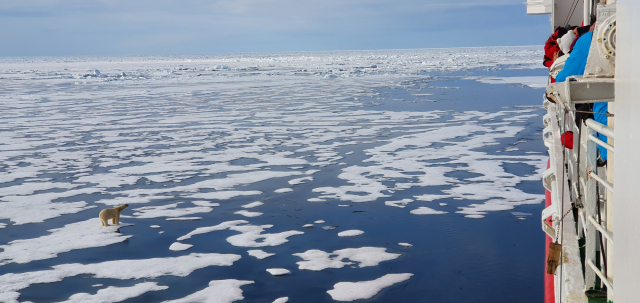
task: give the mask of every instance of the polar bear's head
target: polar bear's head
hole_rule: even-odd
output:
[[[116,207],[114,208],[119,212],[120,212],[126,208],[127,206],[128,208],[128,204],[124,204]]]

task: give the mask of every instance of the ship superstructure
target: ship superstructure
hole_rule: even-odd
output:
[[[636,176],[640,169],[640,62],[640,40],[634,31],[640,30],[638,19],[631,16],[640,16],[640,5],[637,1],[593,0],[527,0],[527,14],[549,14],[553,34],[557,28],[588,25],[595,20],[586,66],[583,74],[570,76],[563,82],[549,83],[543,101],[547,112],[543,119],[543,139],[550,152],[549,168],[543,175],[543,184],[547,192],[547,206],[542,213],[542,228],[547,235],[548,267],[549,274],[545,274],[545,302],[640,302],[640,184]],[[554,264],[553,248],[558,248],[559,255]],[[594,108],[599,106],[608,110],[598,112]],[[607,123],[601,123],[603,115]]]

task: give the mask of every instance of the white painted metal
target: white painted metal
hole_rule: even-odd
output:
[[[552,12],[553,0],[526,0],[528,1],[524,3],[527,7],[527,14],[531,15],[544,14],[551,14]]]
[[[612,283],[614,283],[608,279],[597,267],[591,260],[587,260],[588,267],[589,267],[599,276],[601,280],[607,287],[608,292],[611,292],[613,295],[613,287]]]
[[[585,124],[590,128],[610,138],[614,138],[614,130],[592,119],[587,119],[586,121],[585,119]]]
[[[589,222],[600,232],[601,232],[606,239],[612,244],[614,243],[613,238],[613,234],[600,225],[593,217],[587,217]]]
[[[633,302],[638,302],[640,297],[640,221],[637,217],[640,213],[640,183],[637,178],[640,170],[640,157],[638,153],[640,149],[640,96],[640,60],[638,56],[640,52],[640,1],[634,0],[618,0],[617,29],[616,80],[615,131],[616,165],[613,175],[616,182],[615,202],[613,206],[613,230],[617,241],[613,256],[614,261],[612,265],[615,276],[615,293],[614,302],[618,303]]]
[[[564,213],[571,210],[571,204],[570,189],[564,167],[565,150],[560,141],[560,126],[565,124],[564,114],[559,115],[562,119],[557,119],[556,112],[564,112],[554,104],[548,104],[547,107],[550,114],[547,119],[549,125],[546,131],[545,144],[548,144],[550,153],[550,167],[545,174],[542,184],[551,189],[552,205],[543,211],[543,217],[553,216],[553,227],[549,226],[543,219],[543,229],[547,234],[554,233],[551,237],[562,244],[562,261],[556,272],[555,279],[555,288],[562,291],[556,291],[556,302],[577,302],[586,303],[587,299],[584,293],[584,279],[567,279],[567,277],[582,277],[582,264],[579,253],[577,233],[573,216],[569,215],[563,218]]]
[[[615,97],[614,92],[615,79],[611,78],[590,78],[577,76],[567,77],[567,81],[551,84],[546,88],[547,96],[557,103],[575,104],[601,102],[613,102]]]
[[[600,140],[592,135],[590,135],[589,134],[588,139],[603,147],[608,150],[612,152],[614,152],[614,147]]]

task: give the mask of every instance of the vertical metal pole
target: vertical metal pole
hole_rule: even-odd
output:
[[[588,176],[589,171],[593,171],[595,173],[597,171],[596,154],[597,147],[593,141],[587,139],[587,135],[594,135],[597,133],[584,125],[582,127],[585,134],[584,138],[586,147],[586,159],[584,159],[586,166],[586,185],[584,201],[585,201],[584,209],[586,217],[594,217],[597,213],[597,206],[598,200],[596,196],[596,186],[598,186],[597,182],[592,178]],[[596,252],[598,245],[597,229],[587,222],[587,230],[585,234],[585,259],[590,260],[595,263],[596,259]],[[586,266],[585,269],[585,285],[587,289],[595,286],[595,280],[596,274],[590,267]]]

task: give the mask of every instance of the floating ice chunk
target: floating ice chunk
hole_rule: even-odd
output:
[[[317,173],[315,172],[319,172],[322,170],[307,170],[305,173],[305,174],[310,175]]]
[[[271,234],[262,234],[265,228],[270,228],[274,225],[263,225],[259,226],[251,225],[243,225],[241,226],[235,226],[228,228],[231,230],[238,231],[242,233],[242,234],[232,236],[227,238],[227,242],[228,242],[235,246],[244,247],[253,247],[276,246],[288,242],[288,237],[296,235],[304,234],[303,232],[294,230]],[[258,240],[263,240],[259,242]]]
[[[0,228],[6,228],[7,224],[5,223],[0,223]]]
[[[405,208],[407,204],[413,202],[413,199],[401,199],[403,200],[393,201],[385,201],[385,205],[390,206],[398,207],[401,208]]]
[[[203,219],[202,217],[174,217],[170,218],[166,218],[167,221],[195,221]]]
[[[466,218],[470,218],[477,219],[483,218],[486,216],[482,215],[465,215]]]
[[[481,78],[476,81],[489,84],[520,84],[534,88],[543,88],[547,87],[548,77],[546,76],[527,76],[523,77],[491,77]]]
[[[383,289],[407,280],[411,278],[414,275],[410,273],[404,273],[400,274],[388,274],[380,278],[371,281],[355,282],[340,282],[334,285],[334,289],[327,291],[335,301],[351,301],[363,299],[369,299],[373,297]]]
[[[361,230],[357,230],[353,229],[355,230],[346,230],[338,233],[338,236],[341,237],[350,237],[357,236],[365,233]]]
[[[225,280],[214,280],[210,282],[208,287],[183,298],[175,300],[165,301],[162,303],[230,303],[244,299],[242,292],[241,286],[254,283],[254,281],[237,280],[233,279],[229,279]]]
[[[439,203],[440,206],[445,206],[449,204],[446,203]]]
[[[178,242],[173,242],[169,248],[169,249],[173,251],[183,251],[188,249],[192,247],[194,245],[188,244],[186,244]]]
[[[89,209],[98,207],[94,205],[89,206],[85,201],[73,202],[51,202],[55,200],[85,194],[91,194],[102,191],[101,189],[91,188],[83,188],[69,190],[62,192],[52,192],[22,196],[0,196],[0,200],[7,202],[2,202],[2,210],[0,213],[0,219],[9,219],[16,225],[31,223],[41,223],[48,219],[54,218],[66,214],[74,214]]]
[[[406,243],[402,242],[397,244],[403,247],[412,247],[413,245],[409,243]]]
[[[325,199],[315,198],[310,198],[306,200],[309,202],[323,202],[327,201]]]
[[[263,205],[264,205],[264,203],[259,201],[257,201],[249,203],[241,206],[244,208],[252,208],[257,207]]]
[[[237,211],[233,213],[236,214],[242,215],[246,217],[256,217],[261,215],[264,213],[258,212],[252,212],[245,210],[239,210],[241,211]]]
[[[444,211],[439,211],[426,207],[420,207],[416,209],[410,211],[411,214],[418,215],[427,215],[440,214],[444,214],[449,213]]]
[[[92,287],[101,287],[104,285],[102,284],[96,284],[92,285]]]
[[[323,226],[322,228],[325,230],[331,230],[339,228],[339,226]]]
[[[210,212],[214,209],[210,207],[204,207],[200,206],[196,207],[177,208],[181,202],[170,204],[159,206],[149,206],[132,209],[134,210],[133,216],[140,219],[152,218],[165,217],[178,217],[200,213],[206,213]]]
[[[301,227],[305,228],[313,228],[314,224],[306,224]]]
[[[317,220],[313,222],[316,224],[322,224],[326,222],[325,220]]]
[[[93,295],[86,293],[78,293],[71,296],[68,300],[60,303],[71,303],[94,302],[107,303],[116,302],[120,302],[128,299],[137,297],[149,291],[156,291],[168,289],[168,286],[158,286],[156,282],[143,282],[130,287],[117,287],[111,286],[104,289],[98,290],[97,294]]]
[[[162,227],[158,225],[151,225],[150,227],[154,229],[158,229]]]
[[[203,201],[193,201],[190,203],[192,203],[198,206],[209,207],[216,207],[220,206],[220,204],[215,202]]]
[[[123,279],[152,279],[169,275],[185,277],[195,270],[211,266],[230,266],[242,257],[234,254],[200,253],[190,254],[172,258],[158,258],[135,260],[119,260],[88,264],[80,264],[76,263],[56,265],[51,269],[38,271],[18,273],[10,273],[0,276],[0,298],[7,296],[20,297],[17,291],[28,287],[32,284],[51,283],[61,281],[66,278],[84,274],[91,275],[95,278]]]
[[[340,204],[337,206],[342,207],[351,207],[351,205]]]
[[[240,196],[259,195],[263,193],[260,191],[218,191],[214,192],[198,193],[186,196],[186,197],[195,198],[206,199],[227,200],[236,197]]]
[[[390,253],[386,252],[386,248],[380,247],[363,247],[361,248],[351,248],[339,250],[329,253],[319,250],[309,250],[303,253],[292,254],[301,258],[305,261],[298,261],[299,269],[304,270],[320,271],[329,268],[341,268],[359,261],[359,267],[376,266],[381,262],[391,260],[398,258],[401,254]],[[342,259],[348,259],[354,262],[343,262]]]
[[[275,255],[275,253],[268,253],[262,250],[248,250],[248,254],[251,256],[253,256],[261,260],[271,256]]]
[[[164,231],[159,231],[158,234],[162,234],[166,232]]]
[[[291,185],[295,185],[305,183],[305,181],[312,181],[314,180],[313,177],[309,176],[305,177],[294,179],[287,182]]]
[[[271,268],[266,270],[268,272],[272,275],[275,276],[282,276],[287,275],[291,273],[289,270],[282,268]]]
[[[345,155],[350,155],[356,153],[353,151],[348,151],[350,152],[346,152]]]
[[[282,297],[280,298],[279,298],[273,301],[272,303],[284,303],[288,302],[288,297]]]
[[[418,196],[414,196],[415,199],[419,201],[425,201],[430,202],[439,199],[451,197],[450,195],[436,195],[426,194],[424,195]]]
[[[280,193],[284,193],[291,192],[294,190],[291,188],[280,188],[282,189],[278,189],[273,192]]]
[[[241,224],[247,224],[250,222],[243,220],[236,220],[234,221],[230,221],[224,222],[214,226],[206,227],[200,227],[192,231],[185,235],[178,238],[177,241],[182,241],[190,238],[195,235],[207,233],[215,231],[225,230],[230,228],[231,227]]]
[[[5,245],[0,245],[3,250],[0,254],[0,265],[4,265],[10,263],[28,263],[32,261],[54,258],[60,253],[68,252],[73,250],[105,246],[116,243],[122,242],[133,236],[125,235],[117,232],[120,228],[133,225],[131,224],[120,223],[120,225],[111,225],[107,227],[102,227],[99,218],[94,218],[89,220],[68,224],[63,227],[49,230],[50,234],[36,238],[15,240]]]

